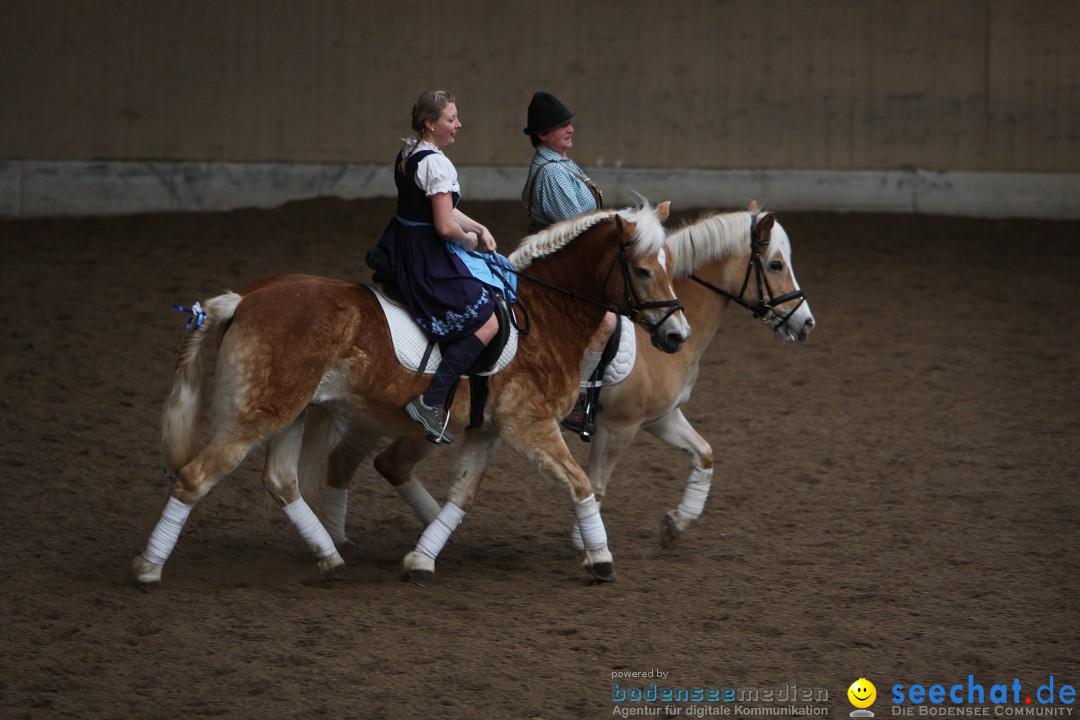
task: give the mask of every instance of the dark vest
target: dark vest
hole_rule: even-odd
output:
[[[398,199],[396,213],[398,217],[412,222],[433,224],[433,211],[431,201],[426,195],[424,190],[417,185],[416,180],[417,169],[420,161],[436,151],[430,150],[420,150],[412,154],[405,163],[405,172],[401,171],[400,162],[401,152],[394,165],[394,175]],[[453,206],[456,207],[461,195],[455,191],[452,195]]]

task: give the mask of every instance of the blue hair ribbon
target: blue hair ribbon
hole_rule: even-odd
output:
[[[191,308],[186,308],[180,305],[172,305],[177,310],[189,314],[193,317],[186,322],[186,330],[191,331],[197,329],[201,326],[206,317],[206,313],[202,308],[200,302],[196,301]]]

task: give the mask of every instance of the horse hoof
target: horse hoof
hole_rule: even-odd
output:
[[[670,547],[678,538],[691,524],[692,520],[681,517],[674,511],[670,511],[661,519],[660,528],[660,543],[662,547]]]
[[[661,520],[660,527],[660,545],[663,547],[668,547],[673,544],[678,537],[680,533],[673,518],[671,513],[667,513]]]
[[[402,580],[407,581],[424,588],[433,587],[436,583],[436,577],[433,571],[417,569],[403,569],[401,574]]]
[[[318,560],[318,568],[323,579],[328,580],[340,580],[348,578],[348,573],[344,561],[339,553],[336,551],[329,555]]]
[[[601,562],[587,567],[587,571],[594,580],[596,584],[607,582],[613,582],[616,580],[612,562]]]
[[[154,589],[160,586],[160,584],[163,566],[152,563],[146,560],[140,555],[134,558],[131,567],[131,578],[134,584],[140,589],[146,591]]]
[[[340,581],[349,580],[350,574],[345,564],[341,564],[328,569],[323,572],[323,579],[326,581]]]
[[[299,581],[303,585],[315,587],[328,587],[334,583],[348,580],[350,576],[347,568],[337,552],[319,560],[318,565],[319,574]]]
[[[420,587],[432,587],[435,583],[435,559],[421,552],[415,550],[408,553],[403,560],[400,576],[402,580],[411,582]]]
[[[340,543],[334,543],[339,554],[347,564],[355,563],[360,557],[360,551],[358,545],[354,542],[348,539]]]

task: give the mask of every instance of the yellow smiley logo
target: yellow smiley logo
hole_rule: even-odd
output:
[[[872,683],[864,678],[860,678],[849,687],[847,692],[848,698],[852,705],[858,708],[866,708],[873,704],[876,698],[876,688]]]

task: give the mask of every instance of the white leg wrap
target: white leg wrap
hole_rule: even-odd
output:
[[[578,522],[575,520],[571,535],[571,542],[574,549],[581,551],[585,549],[584,543],[582,537],[580,528]],[[601,507],[601,503],[597,501],[596,505],[598,512]]]
[[[164,565],[175,547],[182,529],[192,509],[174,497],[170,496],[158,522],[152,532],[142,556],[145,560],[156,565]]]
[[[414,511],[417,515],[426,525],[430,525],[439,513],[440,507],[438,503],[431,495],[423,484],[418,479],[414,478],[394,488],[402,498]]]
[[[341,489],[328,486],[324,488],[323,507],[326,528],[334,542],[338,544],[348,541],[345,530],[348,502],[348,489]]]
[[[577,519],[577,524],[580,530],[585,550],[596,550],[606,547],[608,541],[605,528],[599,512],[599,506],[596,502],[595,495],[591,495],[583,500],[575,502],[575,512]]]
[[[320,559],[336,553],[335,545],[329,534],[310,507],[301,497],[287,505],[283,509],[286,515],[296,528],[314,555]]]
[[[686,486],[682,500],[676,511],[685,518],[696,519],[702,514],[706,500],[710,491],[711,479],[713,472],[712,468],[706,469],[693,468]]]
[[[464,511],[452,502],[448,501],[440,510],[432,523],[426,528],[416,546],[416,550],[433,559],[436,558],[460,523],[464,516]]]

